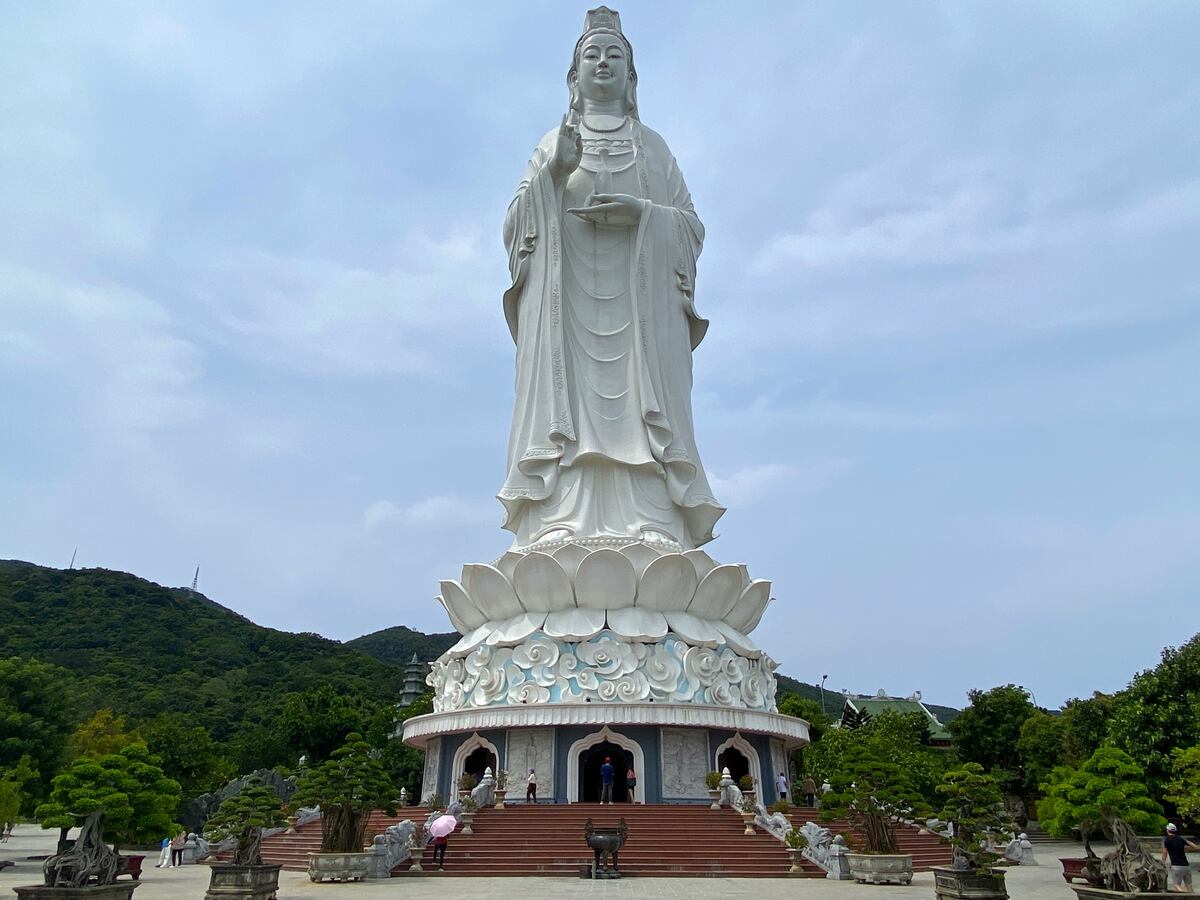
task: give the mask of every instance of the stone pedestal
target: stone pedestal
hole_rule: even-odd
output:
[[[309,867],[308,872],[311,882],[317,882],[327,880],[343,882],[350,881],[359,881],[368,877],[370,870],[371,854],[367,852],[347,853],[330,853],[322,852],[308,854]]]
[[[255,866],[224,864],[216,864],[211,867],[210,883],[204,900],[270,900],[275,894],[278,888],[278,879],[281,865],[263,865]]]
[[[18,886],[13,888],[20,900],[131,900],[134,891],[140,884],[136,881],[126,881],[103,885],[91,885],[83,887],[59,887],[43,885]]]
[[[913,876],[912,856],[907,854],[873,854],[847,853],[851,875],[855,881],[862,883],[883,884],[910,884]]]
[[[981,874],[971,869],[963,870],[947,867],[933,867],[936,900],[1009,900],[1005,882],[1005,870],[994,868],[990,874]]]

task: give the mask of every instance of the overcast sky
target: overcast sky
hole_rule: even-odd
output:
[[[695,413],[700,451],[726,513],[709,553],[775,582],[773,603],[755,636],[794,678],[963,705],[967,688],[1020,682],[1044,705],[1121,686],[1200,626],[1200,3],[756,3],[620,4],[635,51],[642,118],[672,146],[708,232],[695,299],[713,325],[695,356]],[[0,20],[0,556],[65,567],[78,546],[78,565],[125,570],[167,585],[188,585],[198,564],[204,594],[264,625],[345,639],[395,624],[449,631],[434,594],[466,562],[492,560],[508,546],[498,503],[512,401],[513,349],[499,302],[508,280],[501,219],[533,144],[566,111],[565,75],[586,3],[393,3],[4,3]]]

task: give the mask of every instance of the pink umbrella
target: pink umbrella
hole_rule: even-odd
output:
[[[455,829],[458,823],[455,817],[451,815],[442,815],[431,823],[428,830],[435,837],[445,837],[452,833]]]

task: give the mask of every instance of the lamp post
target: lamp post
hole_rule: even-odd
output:
[[[819,685],[820,691],[820,698],[822,714],[826,716],[824,689],[824,684],[828,677],[828,674],[823,674]]]

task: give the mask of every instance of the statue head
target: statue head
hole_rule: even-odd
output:
[[[618,13],[603,6],[589,11],[586,15],[583,33],[576,44],[567,78],[570,95],[570,108],[582,115],[584,99],[622,99],[626,115],[637,118],[636,84],[637,76],[634,65],[632,47],[622,32]]]

